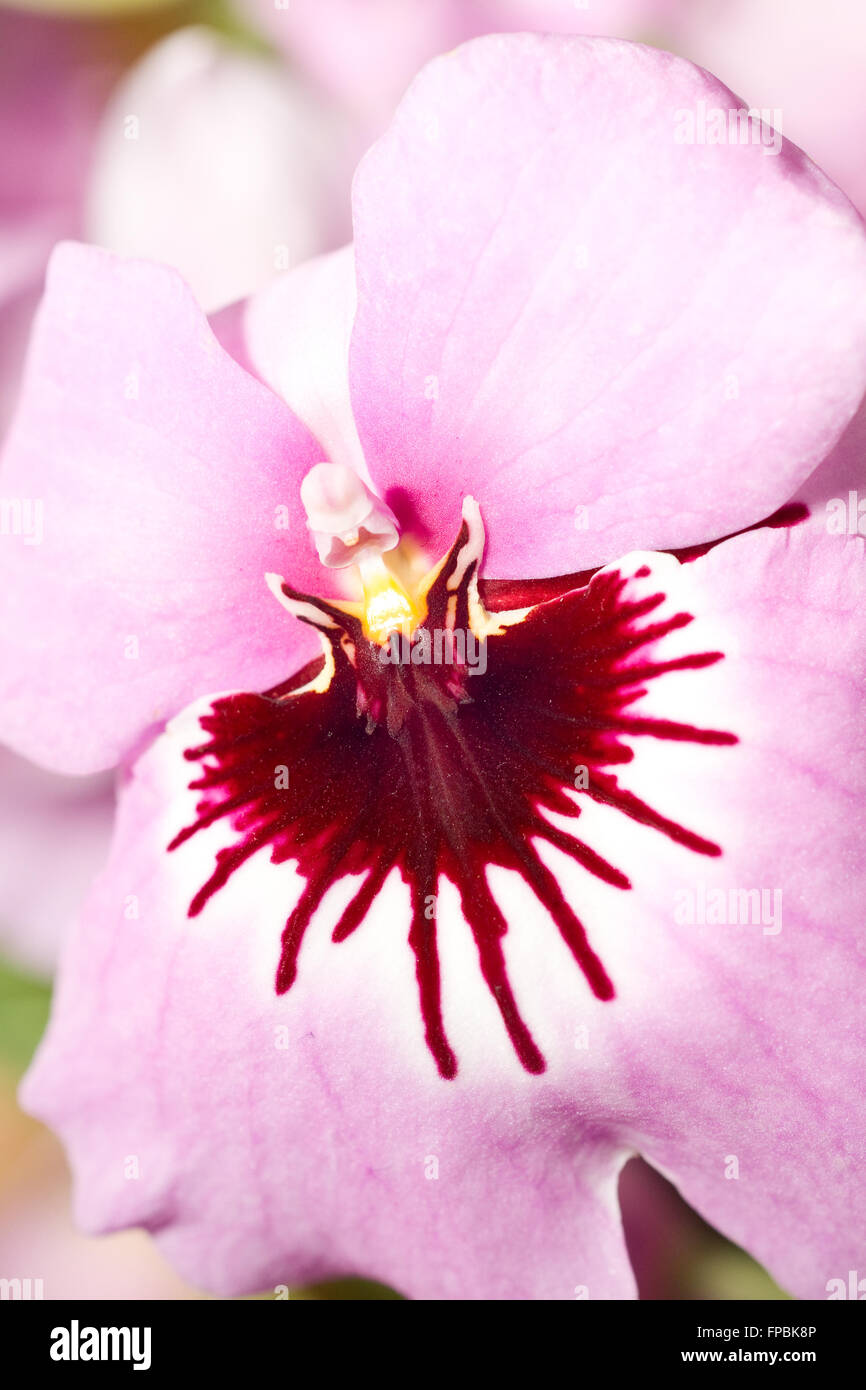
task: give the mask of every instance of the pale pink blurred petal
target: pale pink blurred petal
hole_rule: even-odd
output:
[[[361,476],[367,476],[367,468],[354,420],[349,388],[349,347],[355,315],[357,294],[353,246],[314,260],[280,277],[254,297],[233,305],[213,317],[212,326],[221,343],[245,369],[255,374],[281,396],[315,436],[329,461],[351,465]]]
[[[0,180],[0,292],[5,297],[13,283],[39,276],[48,252],[56,240],[75,231],[79,224],[82,190],[89,162],[91,141],[103,97],[114,70],[107,60],[100,29],[92,24],[24,13],[4,7],[0,13]]]
[[[818,163],[866,214],[866,9],[860,0],[825,0],[818,6],[811,0],[687,0],[671,32],[677,50],[712,70],[751,106],[781,112],[780,128]]]
[[[585,6],[569,0],[241,0],[248,13],[293,61],[300,62],[331,94],[367,124],[372,134],[378,134],[417,71],[431,58],[483,33],[531,31],[608,35],[644,40],[656,33],[678,0],[594,0]]]
[[[107,776],[88,778],[63,778],[39,768],[0,748],[0,954],[40,974],[52,974],[64,934],[79,911],[91,883],[107,857],[114,813],[113,777]]]
[[[348,187],[351,172],[346,131],[330,109],[276,60],[244,51],[205,27],[184,28],[155,45],[119,83],[100,125],[88,192],[85,239],[117,252],[165,262],[180,270],[205,309],[212,309],[253,292],[278,272],[346,239],[350,223]]]

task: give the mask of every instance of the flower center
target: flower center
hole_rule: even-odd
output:
[[[655,678],[672,671],[708,667],[723,658],[718,650],[654,661],[653,644],[693,620],[686,612],[652,620],[665,599],[663,592],[629,600],[625,580],[616,570],[596,574],[582,585],[505,612],[489,611],[481,599],[478,572],[484,540],[479,507],[467,498],[458,539],[438,566],[418,584],[405,583],[351,526],[343,529],[336,552],[341,559],[362,543],[363,604],[327,601],[299,593],[277,576],[267,577],[272,591],[295,617],[319,629],[325,653],[319,663],[264,694],[237,694],[217,700],[200,722],[207,739],[184,755],[201,770],[190,786],[201,793],[195,821],[174,837],[170,851],[224,817],[230,821],[237,841],[217,854],[215,870],[189,904],[195,917],[248,858],[267,846],[274,864],[294,860],[306,886],[285,925],[276,975],[277,993],[287,992],[296,978],[302,941],[328,889],[343,876],[364,875],[331,935],[338,943],[360,928],[389,874],[399,872],[409,889],[410,905],[403,931],[414,954],[421,1020],[428,1048],[442,1077],[454,1078],[458,1065],[443,1024],[436,912],[441,879],[454,884],[477,949],[480,968],[519,1061],[528,1072],[541,1073],[546,1064],[516,1003],[502,950],[508,922],[487,881],[494,864],[519,873],[562,938],[595,997],[613,999],[615,989],[576,912],[537,850],[542,841],[555,847],[599,880],[625,891],[631,886],[625,874],[576,836],[552,824],[550,813],[577,821],[587,800],[605,804],[698,854],[718,856],[720,848],[619,787],[614,769],[633,757],[624,735],[709,744],[735,744],[734,734],[636,715],[631,707]],[[538,915],[539,949],[543,949],[543,914]],[[282,784],[274,769],[289,769]]]

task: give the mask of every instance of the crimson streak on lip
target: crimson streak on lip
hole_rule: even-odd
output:
[[[435,907],[440,875],[454,883],[476,944],[481,969],[518,1058],[528,1072],[541,1073],[546,1063],[516,1005],[501,946],[508,924],[487,883],[486,869],[495,864],[518,872],[547,911],[596,997],[613,999],[614,985],[534,842],[546,840],[600,880],[627,891],[626,875],[573,835],[553,826],[542,812],[578,819],[581,809],[573,798],[576,767],[587,768],[583,793],[699,854],[718,856],[721,848],[620,788],[614,770],[634,757],[622,735],[717,745],[736,744],[734,734],[643,716],[631,710],[651,682],[664,674],[710,667],[723,657],[715,650],[664,661],[652,660],[652,643],[693,621],[687,612],[652,620],[666,597],[659,592],[629,602],[623,576],[610,571],[535,607],[522,621],[487,639],[487,671],[473,680],[453,665],[384,665],[356,619],[284,586],[285,594],[313,605],[325,622],[336,668],[327,691],[295,693],[309,679],[310,669],[266,693],[221,698],[200,721],[208,740],[184,755],[202,769],[190,786],[201,792],[196,821],[174,837],[170,850],[227,816],[238,840],[216,854],[216,868],[189,905],[194,917],[248,858],[268,846],[274,864],[294,859],[306,885],[286,924],[276,978],[278,994],[292,987],[304,935],[329,886],[345,875],[367,875],[332,932],[337,943],[359,928],[392,868],[398,868],[411,893],[408,940],[415,956],[421,1018],[427,1043],[442,1077],[453,1078],[458,1066],[443,1025]],[[466,628],[477,559],[465,563],[469,537],[465,523],[427,598],[427,628]],[[289,787],[277,789],[274,770],[290,766]]]

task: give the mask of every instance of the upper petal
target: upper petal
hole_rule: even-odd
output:
[[[480,39],[432,63],[414,83],[387,133],[362,162],[354,185],[359,304],[351,351],[351,387],[357,425],[372,475],[381,490],[425,479],[413,500],[435,553],[445,547],[460,492],[475,491],[484,505],[490,539],[487,572],[520,575],[570,572],[635,548],[669,548],[724,535],[773,512],[828,453],[862,396],[866,366],[866,231],[849,203],[795,147],[705,143],[712,110],[738,109],[741,103],[707,73],[664,53],[616,41],[520,36]]]
[[[3,497],[13,505],[0,549],[0,608],[4,645],[0,687],[0,733],[16,750],[63,771],[84,772],[112,765],[145,731],[204,690],[242,681],[260,687],[275,683],[318,645],[299,624],[290,623],[266,591],[264,574],[275,569],[312,579],[316,572],[298,493],[300,480],[322,450],[286,406],[223,352],[179,275],[153,264],[122,261],[95,249],[65,245],[55,255],[31,350],[21,404],[2,462]]]
[[[367,468],[353,415],[348,376],[349,346],[356,309],[357,289],[353,246],[349,245],[338,251],[315,258],[278,277],[252,297],[231,305],[214,316],[211,324],[220,341],[242,366],[268,384],[317,438],[330,462],[345,464],[367,478]]]

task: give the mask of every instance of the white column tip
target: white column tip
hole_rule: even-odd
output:
[[[396,519],[388,506],[371,491],[355,471],[347,465],[323,462],[315,465],[302,480],[300,492],[320,561],[328,568],[342,568],[359,562],[362,557],[379,554],[392,549],[399,543],[399,531]]]

